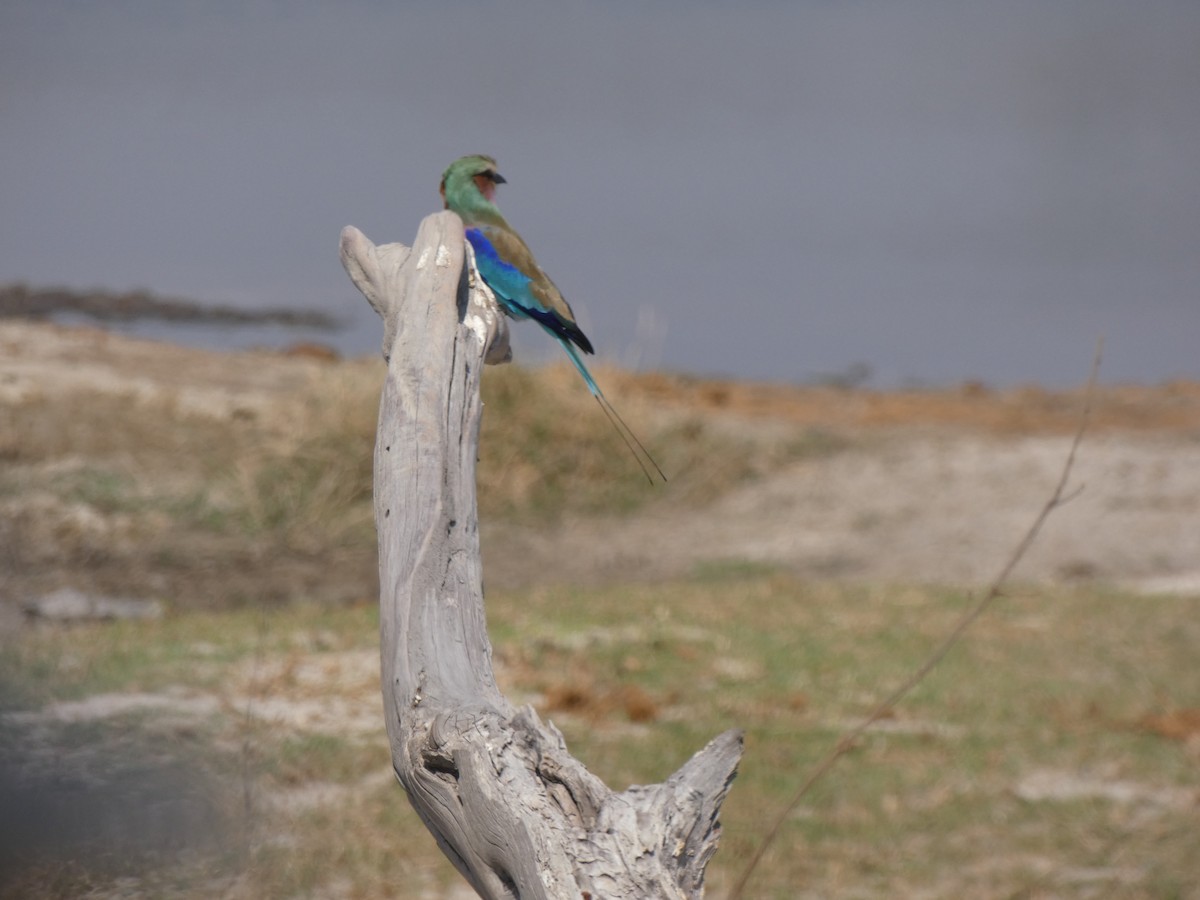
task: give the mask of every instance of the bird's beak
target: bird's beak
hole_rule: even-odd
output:
[[[494,183],[499,184],[506,184],[507,180],[501,175],[498,173],[494,172],[490,174],[490,178]]]

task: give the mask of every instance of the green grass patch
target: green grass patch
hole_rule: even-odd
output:
[[[1183,896],[1200,878],[1195,853],[1195,741],[1154,723],[1171,712],[1200,709],[1200,623],[1195,598],[1145,598],[1100,589],[1013,589],[889,719],[865,735],[793,813],[756,875],[747,896],[777,898],[801,896]],[[497,593],[488,600],[500,684],[511,698],[532,702],[564,731],[573,753],[615,789],[664,780],[707,740],[729,727],[746,729],[747,753],[724,810],[722,843],[709,872],[710,896],[721,897],[790,795],[838,737],[921,662],[969,605],[971,599],[956,591],[898,586],[838,586],[726,564],[668,584]],[[378,684],[369,676],[379,640],[373,607],[327,610],[315,607],[170,617],[160,621],[25,631],[0,651],[0,679],[12,710],[121,691],[226,698],[213,721],[153,711],[51,728],[71,747],[106,744],[112,733],[152,736],[156,745],[217,773],[224,827],[243,849],[207,848],[202,862],[143,861],[119,876],[162,896],[312,896],[338,891],[355,896],[437,896],[457,879],[392,780],[382,721],[364,731],[350,723],[359,710],[378,715]],[[35,896],[70,896],[79,889],[114,891],[118,875],[85,860]],[[303,717],[343,709],[348,724]]]

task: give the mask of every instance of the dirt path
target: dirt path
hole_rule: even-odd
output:
[[[983,583],[995,575],[1053,490],[1071,442],[1067,435],[1001,436],[966,433],[891,433],[829,457],[799,462],[769,477],[741,487],[702,509],[658,509],[632,520],[579,521],[552,534],[486,531],[487,571],[519,582],[523,566],[557,571],[566,582],[607,576],[664,577],[687,572],[701,563],[746,561],[785,567],[811,576],[879,580]],[[1015,575],[1026,580],[1096,580],[1151,590],[1200,592],[1200,441],[1172,436],[1106,433],[1089,437],[1079,453],[1072,481],[1083,492],[1054,513]]]

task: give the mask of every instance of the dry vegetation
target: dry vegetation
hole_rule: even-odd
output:
[[[13,323],[7,327],[11,369],[0,389],[0,513],[0,536],[9,596],[29,596],[67,582],[103,592],[161,595],[175,607],[209,608],[305,599],[339,603],[374,597],[374,535],[370,509],[372,452],[382,365],[374,360],[337,363],[265,352],[225,356],[120,339],[101,333]],[[666,498],[647,490],[619,438],[566,369],[539,374],[512,365],[488,372],[478,483],[483,521],[545,528],[570,513],[628,513],[651,501],[694,503],[812,449],[805,441],[751,441],[683,412],[660,411],[653,426],[637,393],[618,382],[612,392],[657,454],[670,459],[675,477]],[[51,358],[36,359],[23,343],[34,336],[48,337]],[[58,361],[62,377],[43,378]]]
[[[11,710],[0,760],[27,788],[0,816],[8,850],[6,896],[463,897],[457,880],[391,779],[380,714],[374,610],[367,606],[334,610],[308,605],[270,612],[184,613],[153,623],[117,623],[31,630],[3,655]],[[791,819],[749,889],[753,897],[1189,897],[1196,883],[1197,767],[1200,755],[1195,702],[1200,686],[1193,656],[1200,634],[1194,598],[1143,598],[1094,590],[1028,589],[1010,597],[895,716],[875,727]],[[765,818],[845,728],[927,653],[967,602],[960,593],[897,585],[875,588],[805,582],[783,573],[717,572],[657,586],[498,593],[488,601],[504,692],[538,707],[563,729],[575,754],[612,785],[658,781],[712,734],[732,725],[746,727],[748,754],[724,813],[725,835],[710,874],[710,895],[722,897],[761,834]]]
[[[221,355],[121,340],[100,333],[10,322],[0,329],[0,897],[468,897],[392,781],[380,716],[370,471],[381,363],[265,353]],[[828,486],[842,477],[880,493],[864,460],[882,459],[900,489],[931,446],[974,454],[985,473],[1014,448],[1068,434],[1077,425],[1077,395],[983,388],[897,393],[752,385],[602,371],[607,390],[673,477],[669,488],[652,493],[570,371],[503,368],[487,372],[480,484],[491,631],[504,692],[536,707],[563,729],[574,754],[613,786],[659,781],[708,738],[730,726],[748,729],[747,756],[724,813],[725,835],[710,873],[710,895],[727,890],[773,812],[842,730],[919,662],[967,605],[968,593],[918,577],[828,579],[825,571],[711,549],[733,543],[705,532],[719,513],[733,536],[771,538],[778,506],[795,502],[776,479],[790,472]],[[1123,574],[1186,576],[1200,508],[1200,385],[1102,389],[1090,442],[1126,450],[1083,479],[1103,499],[1105,479],[1125,486],[1075,527],[1099,544],[1108,517],[1143,569],[1073,569],[1054,581],[1015,589],[891,720],[879,724],[794,815],[748,891],[748,897],[1197,897],[1200,745],[1200,588],[1154,597],[1121,589]],[[59,625],[27,621],[16,611],[24,600],[62,586],[165,601],[162,620]],[[865,503],[848,525],[883,554],[900,541]],[[605,550],[625,538],[660,558],[655,567]],[[969,514],[999,520],[1007,481]],[[998,566],[1011,543],[1003,530],[981,552]],[[966,476],[950,467],[937,476],[956,491]],[[907,504],[936,506],[946,498],[923,494]],[[798,512],[834,520],[819,504]]]

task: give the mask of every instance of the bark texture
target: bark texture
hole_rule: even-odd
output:
[[[568,753],[561,733],[529,707],[515,709],[496,687],[484,612],[475,483],[481,405],[479,387],[483,364],[509,360],[506,322],[475,269],[459,218],[445,211],[423,220],[413,249],[399,244],[375,245],[353,226],[341,232],[341,258],[349,275],[384,321],[383,355],[388,364],[381,402],[374,463],[374,499],[380,558],[382,689],[394,770],[414,808],[450,860],[483,898],[695,898],[703,895],[704,871],[719,839],[718,814],[742,753],[742,734],[733,730],[715,738],[663,784],[613,792]]]

